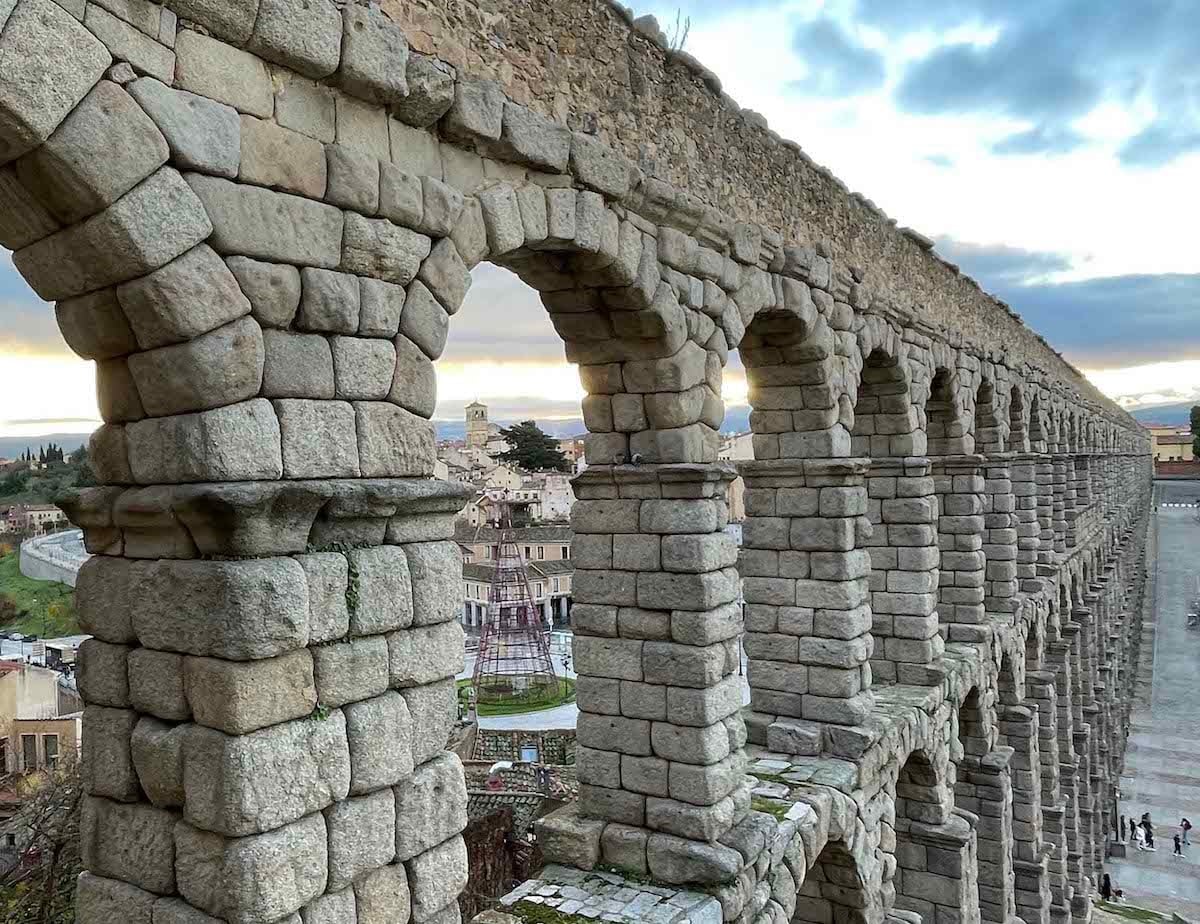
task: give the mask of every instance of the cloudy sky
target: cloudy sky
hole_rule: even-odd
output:
[[[1194,229],[1200,202],[1200,29],[1194,0],[1144,0],[1104,4],[1083,0],[659,0],[636,4],[638,13],[653,12],[670,33],[678,10],[691,20],[685,47],[719,74],[728,92],[897,219],[938,240],[938,250],[1007,301],[1106,392],[1130,406],[1200,399],[1200,265]],[[440,417],[456,418],[471,399],[486,400],[497,417],[578,415],[579,384],[536,297],[503,269],[481,267],[440,366]],[[52,311],[29,292],[4,257],[0,270],[0,435],[88,429],[96,414],[89,366],[69,357],[54,328]],[[744,401],[744,385],[736,368],[730,370],[729,398]]]

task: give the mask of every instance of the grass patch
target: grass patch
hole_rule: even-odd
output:
[[[771,815],[781,822],[786,818],[787,812],[791,809],[791,805],[774,800],[754,797],[751,800],[751,809],[755,811],[762,812]]]
[[[65,584],[33,580],[21,574],[19,568],[19,550],[0,557],[0,628],[49,638],[81,634],[74,607],[74,590]]]
[[[558,678],[558,688],[556,692],[546,695],[523,694],[505,702],[499,703],[479,703],[476,712],[481,717],[509,716],[541,711],[575,701],[575,681],[567,678]],[[457,681],[459,699],[465,706],[473,681],[469,679]]]
[[[1138,922],[1155,922],[1165,920],[1165,916],[1157,912],[1151,910],[1119,903],[1110,903],[1099,900],[1095,902],[1095,907],[1108,913]]]

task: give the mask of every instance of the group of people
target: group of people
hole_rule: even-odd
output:
[[[1149,812],[1145,812],[1137,823],[1121,815],[1121,841],[1132,839],[1139,850],[1155,851],[1153,824]],[[1173,858],[1183,859],[1183,847],[1190,846],[1189,834],[1192,826],[1188,818],[1184,817],[1180,820],[1179,831],[1173,835],[1174,849]],[[1101,898],[1107,902],[1123,900],[1124,895],[1123,890],[1114,887],[1109,874],[1103,873],[1099,889]]]
[[[1135,823],[1129,821],[1129,832],[1128,837],[1132,839],[1139,850],[1155,851],[1154,831],[1150,813],[1146,812],[1141,817],[1140,821]],[[1173,835],[1174,852],[1173,858],[1183,858],[1183,847],[1190,846],[1189,833],[1192,827],[1190,821],[1185,817],[1180,820],[1179,831]],[[1126,840],[1126,820],[1123,815],[1121,819],[1122,829],[1122,840]]]

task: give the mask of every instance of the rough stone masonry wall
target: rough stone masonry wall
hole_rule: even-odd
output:
[[[95,558],[79,573],[79,614],[95,638],[81,654],[86,795],[78,921],[148,924],[373,924],[377,921],[455,922],[466,870],[463,769],[442,747],[452,724],[463,637],[453,615],[462,564],[450,536],[462,489],[432,480],[435,365],[478,262],[499,262],[537,289],[584,385],[589,469],[574,482],[579,800],[541,824],[545,856],[576,867],[522,901],[584,891],[578,909],[675,920],[827,920],[998,919],[1049,894],[1052,920],[1084,911],[1111,802],[1125,733],[1136,649],[1148,469],[1142,432],[997,305],[714,92],[714,78],[600,1],[377,5],[320,0],[0,0],[0,243],[55,314],[70,347],[96,364],[103,425],[90,444],[100,482],[67,504]],[[750,375],[754,440],[744,554],[724,532],[729,467],[716,462],[723,365],[738,348]],[[1048,703],[1049,742],[1022,765],[994,728],[1001,663],[1024,659],[1030,641],[1042,674],[1006,685],[1005,711]],[[1012,452],[1031,450],[1039,534],[1019,529]],[[955,781],[1003,794],[997,816],[954,804]],[[1022,834],[1021,894],[1007,893],[1007,830]],[[656,881],[651,892],[578,873],[600,864]],[[746,628],[752,706],[743,712],[737,641]],[[986,747],[967,754],[957,724],[971,701],[970,737]],[[1048,846],[1028,819],[1039,792]],[[1058,785],[1033,789],[1025,764]]]

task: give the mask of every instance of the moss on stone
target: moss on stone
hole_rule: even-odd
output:
[[[578,915],[566,914],[543,904],[521,900],[506,911],[527,924],[595,924],[594,920]]]
[[[784,820],[788,812],[792,808],[790,804],[770,799],[756,798],[751,799],[751,806],[752,810],[765,813],[771,815],[780,821]]]

